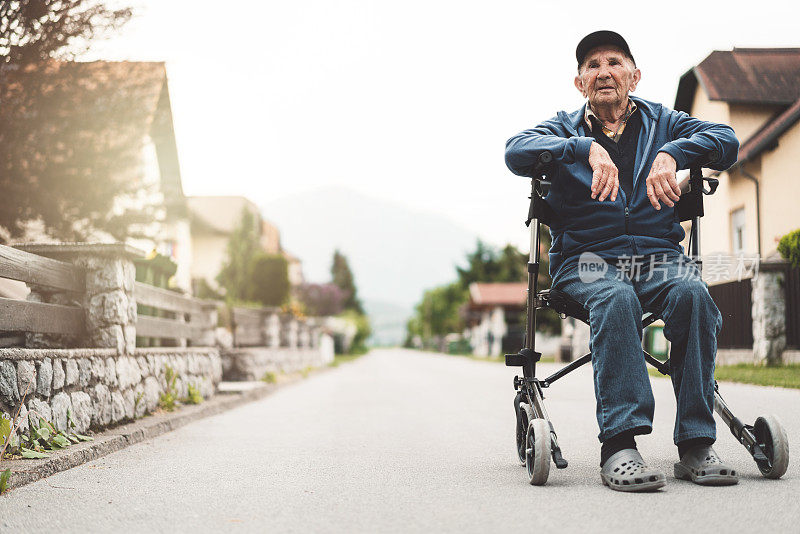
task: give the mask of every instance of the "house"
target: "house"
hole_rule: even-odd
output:
[[[227,248],[228,242],[235,229],[240,225],[245,211],[250,212],[257,227],[261,250],[268,254],[281,254],[287,259],[290,283],[295,286],[303,282],[302,265],[301,261],[281,248],[279,229],[262,217],[258,207],[255,203],[243,196],[191,196],[187,200],[191,224],[191,239],[194,256],[191,268],[191,277],[196,288],[201,279],[214,290],[220,290],[216,278],[227,258]]]
[[[754,361],[760,363],[800,361],[800,271],[781,261],[777,251],[778,240],[784,235],[800,227],[797,195],[800,190],[795,161],[800,148],[800,48],[736,48],[730,51],[715,51],[681,77],[674,107],[701,119],[729,124],[736,132],[740,145],[737,163],[726,172],[719,173],[720,184],[716,194],[704,201],[705,215],[702,221],[701,248],[704,258],[704,277],[709,284],[709,290],[723,316],[723,325],[718,340],[717,362]]]
[[[701,236],[702,254],[758,255],[763,259],[776,255],[778,239],[790,231],[800,227],[800,210],[796,210],[798,186],[796,157],[800,149],[800,48],[735,48],[730,51],[715,51],[681,77],[674,108],[701,119],[728,124],[734,129],[740,141],[739,160],[731,169],[719,175],[720,184],[716,194],[706,200]]]
[[[479,283],[475,282],[469,285],[469,300],[465,315],[467,326],[465,335],[472,347],[473,354],[480,356],[496,356],[502,354],[505,348],[515,351],[519,350],[524,342],[525,324],[524,320],[527,295],[527,283]]]
[[[130,192],[121,192],[116,198],[112,215],[121,216],[147,207],[150,211],[142,220],[123,225],[135,236],[127,239],[130,244],[149,253],[158,252],[177,263],[174,285],[187,291],[190,287],[191,245],[185,199],[182,187],[165,64],[161,62],[96,61],[92,62],[52,61],[23,70],[18,80],[20,93],[34,94],[31,106],[33,113],[68,120],[63,124],[59,122],[44,132],[36,131],[37,142],[63,147],[46,159],[56,166],[66,153],[75,159],[68,172],[96,173],[96,180],[105,180],[110,173],[132,188]],[[53,241],[41,221],[29,221],[20,242]],[[83,237],[88,241],[107,242],[118,240],[107,231],[93,229]],[[88,144],[93,150],[81,151]],[[74,225],[80,221],[65,221]]]

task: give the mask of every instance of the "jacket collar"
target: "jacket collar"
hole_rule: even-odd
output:
[[[558,112],[558,116],[566,130],[575,137],[581,135],[578,131],[585,131],[584,122],[585,111],[588,104],[584,103],[582,107],[570,113],[563,111]],[[642,120],[645,121],[646,117],[653,121],[657,119],[661,111],[662,105],[639,98],[629,94],[629,97],[636,105],[642,114]]]

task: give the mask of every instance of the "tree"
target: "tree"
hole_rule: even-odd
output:
[[[355,334],[351,342],[349,350],[349,354],[358,354],[367,352],[368,349],[366,341],[372,333],[371,325],[368,317],[362,313],[359,313],[353,310],[346,310],[339,316],[355,326]]]
[[[465,267],[456,267],[458,282],[424,291],[422,301],[415,307],[415,315],[407,322],[407,343],[416,335],[427,341],[434,337],[462,331],[465,327],[461,311],[468,300],[468,291],[470,284],[477,282],[491,283],[502,282],[527,282],[528,255],[518,251],[513,245],[507,244],[503,249],[498,250],[478,240],[474,251],[467,254]],[[543,231],[540,235],[540,264],[538,280],[539,290],[550,288],[549,261],[548,252],[550,244],[550,234]],[[537,314],[537,327],[540,331],[557,333],[560,329],[560,321],[557,315],[549,310],[540,310]],[[524,310],[515,316],[507,315],[509,323],[524,324],[526,311]]]
[[[520,252],[512,245],[508,244],[500,251],[478,240],[475,251],[467,254],[467,267],[456,267],[460,284],[467,289],[472,282],[522,282],[527,281],[527,271],[528,255]],[[548,232],[540,232],[540,263],[538,284],[540,289],[550,288],[549,261],[548,251],[550,246],[550,236]]]
[[[253,260],[260,249],[260,227],[256,215],[244,207],[242,211],[240,222],[231,235],[227,245],[227,258],[221,270],[216,279],[220,286],[224,288],[228,299],[237,300],[247,300],[250,295],[251,276]]]
[[[48,60],[55,57],[72,58],[76,53],[87,49],[93,39],[112,30],[118,29],[130,19],[132,12],[130,8],[111,9],[99,0],[11,0],[0,3],[0,65],[24,65]]]
[[[4,208],[0,213],[1,239],[23,236],[28,222],[38,221],[48,235],[64,240],[82,240],[100,229],[120,240],[129,235],[146,235],[135,227],[156,218],[154,191],[146,191],[141,172],[141,158],[144,140],[151,124],[153,89],[163,83],[163,72],[157,73],[143,64],[75,63],[68,60],[89,47],[92,39],[121,27],[131,16],[131,9],[110,9],[100,0],[33,0],[0,2],[0,181],[0,188],[4,193]]]
[[[248,300],[254,301],[266,306],[280,306],[289,298],[290,287],[288,272],[288,262],[284,256],[277,254],[266,254],[260,251],[251,260],[248,276]]]
[[[460,314],[460,308],[468,301],[468,293],[457,282],[434,288],[425,292],[421,303],[417,305],[416,310],[420,317],[423,328],[423,335],[427,338],[431,336],[442,336],[455,332],[461,332],[464,327],[463,319]]]
[[[494,281],[497,277],[499,270],[496,259],[497,254],[495,250],[478,239],[475,251],[467,255],[467,268],[456,267],[459,281],[463,288],[467,289],[472,282],[485,282]]]
[[[364,311],[361,303],[357,296],[357,289],[355,285],[353,276],[346,258],[337,248],[334,253],[332,266],[331,269],[332,283],[339,287],[347,295],[345,299],[344,306],[344,310],[351,310],[363,315]]]
[[[461,287],[461,283],[455,282],[450,284],[436,287],[425,291],[421,302],[415,306],[415,313],[406,324],[407,332],[406,344],[418,335],[425,343],[434,337],[440,337],[448,334],[461,332],[464,328],[464,322],[461,312],[462,308],[468,300],[468,291]]]
[[[330,316],[337,315],[343,311],[344,307],[344,302],[347,295],[336,285],[332,283],[323,284],[305,283],[296,288],[297,298],[305,307],[308,314],[312,316]]]

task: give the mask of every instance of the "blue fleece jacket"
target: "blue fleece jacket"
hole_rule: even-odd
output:
[[[584,121],[585,106],[571,113],[561,112],[533,129],[525,130],[507,141],[505,155],[507,167],[514,173],[523,176],[530,176],[541,152],[547,150],[552,153],[554,161],[550,174],[552,186],[545,200],[556,215],[551,225],[550,274],[556,280],[559,271],[585,251],[590,251],[609,261],[625,256],[657,254],[675,250],[682,251],[680,244],[685,235],[679,221],[677,210],[663,204],[660,211],[654,209],[647,198],[645,182],[657,153],[663,151],[674,157],[679,170],[687,168],[697,159],[716,149],[721,156],[710,168],[724,171],[736,162],[739,143],[731,127],[725,125],[702,121],[661,105],[631,96],[641,113],[642,125],[639,135],[635,160],[632,198],[627,198],[621,187],[614,202],[608,198],[602,202],[591,198],[592,170],[588,162],[589,150],[593,140]]]

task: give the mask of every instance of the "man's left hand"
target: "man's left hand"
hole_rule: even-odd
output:
[[[660,201],[669,207],[673,207],[675,202],[679,200],[681,191],[676,179],[677,164],[673,157],[665,152],[659,152],[656,157],[653,163],[646,181],[647,195],[653,207],[657,210],[661,210]]]

